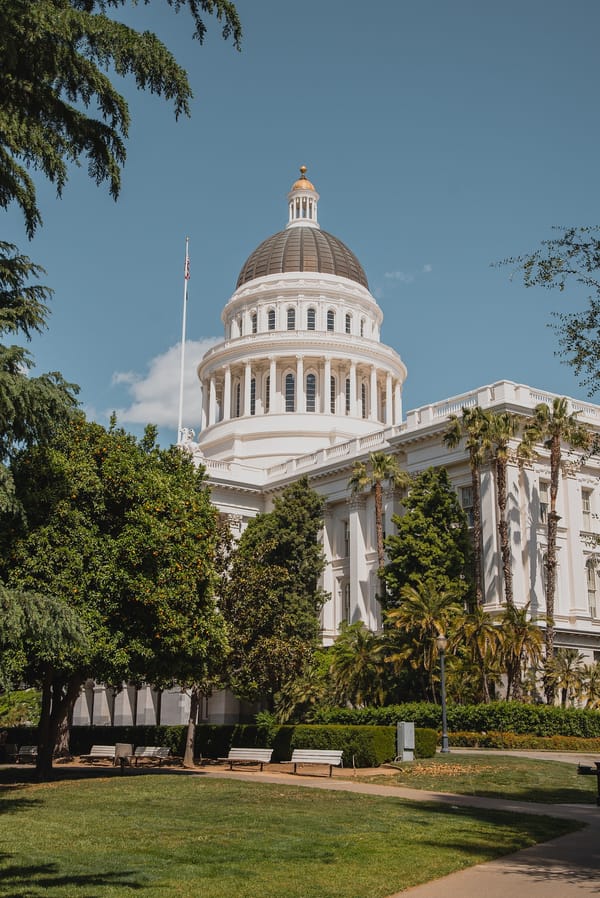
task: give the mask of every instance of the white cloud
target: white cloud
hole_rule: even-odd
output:
[[[126,385],[131,398],[130,406],[116,410],[118,423],[152,424],[176,428],[178,423],[181,361],[181,344],[179,343],[150,360],[146,374],[131,372],[114,372],[112,384]],[[214,337],[198,341],[185,341],[183,392],[183,424],[198,430],[201,416],[202,394],[196,371],[197,366],[204,353],[223,339]]]
[[[432,265],[428,263],[424,264],[423,269],[422,268],[423,273],[431,273],[433,269]]]
[[[386,272],[383,276],[387,279],[394,280],[404,283],[412,283],[414,280],[414,276],[401,271],[395,271],[391,272]]]

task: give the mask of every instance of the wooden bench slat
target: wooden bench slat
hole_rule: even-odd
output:
[[[293,773],[296,774],[298,764],[319,764],[329,766],[329,776],[332,777],[332,771],[334,766],[343,766],[343,750],[309,749],[294,749],[290,760],[293,765]]]
[[[260,770],[263,770],[264,763],[269,763],[271,760],[273,749],[263,748],[245,748],[241,747],[237,748],[230,748],[227,758],[218,759],[229,763],[231,770],[235,762],[241,762],[256,763],[260,765]]]

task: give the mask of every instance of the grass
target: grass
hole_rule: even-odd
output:
[[[363,779],[367,781],[420,789],[533,802],[556,803],[595,804],[598,790],[596,776],[579,776],[575,764],[546,760],[539,761],[526,758],[487,755],[480,757],[452,753],[448,755],[437,755],[434,759],[418,761],[398,765],[398,775],[378,775]]]
[[[135,776],[98,776],[80,781],[68,780],[41,785],[0,786],[0,824],[3,833],[0,860],[0,896],[42,898],[123,898],[135,894],[150,898],[350,898],[383,898],[394,892],[577,829],[579,825],[545,816],[526,816],[441,805],[413,803],[399,799],[232,780],[149,773]]]

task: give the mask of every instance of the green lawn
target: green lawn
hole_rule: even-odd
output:
[[[523,816],[307,788],[173,774],[147,774],[58,781],[51,784],[0,786],[0,823],[2,834],[0,861],[0,896],[45,898],[125,898],[129,894],[153,898],[353,898],[383,898],[393,892],[568,832],[578,826],[548,817]]]
[[[432,759],[398,765],[399,771],[397,775],[378,775],[367,779],[367,781],[427,790],[432,790],[489,797],[514,799],[524,801],[560,803],[595,804],[597,795],[597,776],[579,776],[575,764],[546,760],[538,761],[533,759],[489,754],[484,756],[451,754],[439,755]]]

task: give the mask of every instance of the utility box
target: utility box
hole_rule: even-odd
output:
[[[397,755],[396,760],[401,761],[410,761],[414,760],[415,739],[414,722],[397,722]]]

